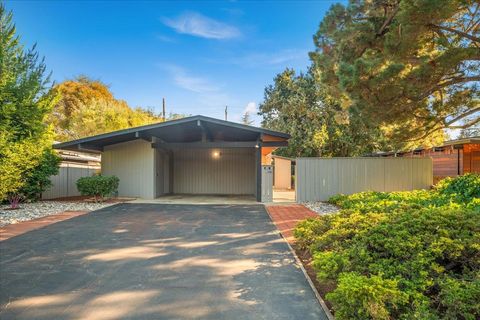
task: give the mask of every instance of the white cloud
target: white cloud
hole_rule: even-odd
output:
[[[178,33],[185,34],[211,39],[228,39],[238,37],[242,34],[240,32],[237,28],[204,16],[198,13],[190,12],[173,19],[169,18],[163,18],[162,20],[164,24],[172,28]]]
[[[170,73],[176,85],[184,89],[194,92],[199,93],[216,92],[220,90],[220,88],[214,84],[210,82],[207,78],[196,76],[190,74],[184,69],[180,67],[172,65],[169,65],[165,67]]]
[[[156,35],[156,38],[161,41],[166,42],[175,42],[175,40],[167,36],[159,34],[160,35]]]
[[[246,106],[243,112],[243,114],[247,113],[247,112],[252,115],[255,115],[257,112],[257,106],[255,102],[249,102]]]
[[[233,104],[237,103],[237,101],[231,97],[228,93],[223,90],[222,86],[215,83],[208,78],[196,75],[194,75],[187,70],[179,66],[170,64],[165,65],[160,63],[159,67],[167,70],[175,84],[181,88],[187,90],[196,94],[195,103],[195,107],[202,108],[196,111],[199,113],[204,113],[208,110],[213,111],[218,111],[219,114],[223,114],[224,107],[227,105],[231,106]]]
[[[255,67],[265,65],[276,65],[283,64],[294,61],[303,60],[301,59],[308,60],[308,50],[290,49],[287,49],[272,53],[255,53],[249,54],[239,58],[232,60],[233,63],[250,67]]]

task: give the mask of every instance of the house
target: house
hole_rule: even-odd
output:
[[[447,141],[439,146],[428,148],[418,148],[414,150],[393,153],[393,152],[377,154],[377,156],[398,157],[428,157],[432,158],[433,164],[433,171],[434,183],[446,177],[452,177],[472,172],[473,173],[480,173],[480,137],[470,137],[472,138],[459,139]]]
[[[114,175],[120,178],[119,196],[153,199],[168,194],[253,195],[259,202],[261,198],[261,171],[267,155],[277,148],[287,145],[290,135],[283,133],[202,116],[193,116],[180,119],[107,133],[54,145],[55,149],[101,153],[101,170],[103,175]]]

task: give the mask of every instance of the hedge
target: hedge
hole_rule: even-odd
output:
[[[119,178],[115,176],[109,176],[95,175],[95,176],[79,178],[76,183],[77,188],[82,195],[94,196],[96,201],[103,200],[104,197],[109,196],[117,192],[119,184]]]
[[[480,319],[480,175],[469,174],[442,182],[436,189],[429,191],[397,192],[388,193],[368,192],[346,196],[335,196],[330,201],[341,206],[340,212],[301,222],[294,231],[299,246],[310,250],[313,256],[313,266],[320,281],[335,281],[337,287],[325,297],[332,303],[337,319]]]

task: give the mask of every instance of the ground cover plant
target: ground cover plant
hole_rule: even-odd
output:
[[[387,193],[367,192],[346,196],[336,196],[329,200],[343,209],[338,213],[304,221],[297,225],[295,232],[298,247],[310,250],[313,257],[313,265],[319,281],[335,283],[326,298],[333,306],[337,319],[478,319],[480,315],[480,175],[470,174],[457,178],[444,180],[435,189],[428,191],[396,192]]]

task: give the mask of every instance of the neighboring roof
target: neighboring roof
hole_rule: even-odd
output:
[[[409,151],[404,150],[395,152],[393,151],[386,152],[382,151],[376,152],[369,154],[365,155],[368,157],[375,157],[388,156],[398,154],[403,154],[405,153],[422,151],[426,149],[439,148],[447,146],[457,145],[470,144],[480,144],[480,136],[477,136],[473,137],[466,138],[460,139],[458,139],[446,141],[442,144],[437,146],[433,146],[429,148],[427,148],[419,147],[412,150],[407,150]]]
[[[476,136],[474,137],[464,138],[462,139],[458,139],[446,141],[443,145],[444,146],[452,145],[467,144],[480,144],[480,136]]]
[[[259,136],[263,134],[285,139],[289,139],[290,135],[280,132],[212,118],[198,115],[169,121],[126,129],[57,144],[53,144],[55,149],[74,150],[82,149],[81,145],[87,147],[83,149],[99,150],[105,146],[133,140],[140,138],[156,137],[167,142],[190,142],[197,141],[202,132],[201,126],[205,126],[207,131],[211,132],[218,139],[225,141],[255,141]],[[198,125],[199,120],[202,125]]]
[[[63,161],[86,162],[99,162],[102,160],[101,159],[100,155],[96,155],[79,152],[75,152],[63,150],[58,150],[58,155],[62,160]]]

